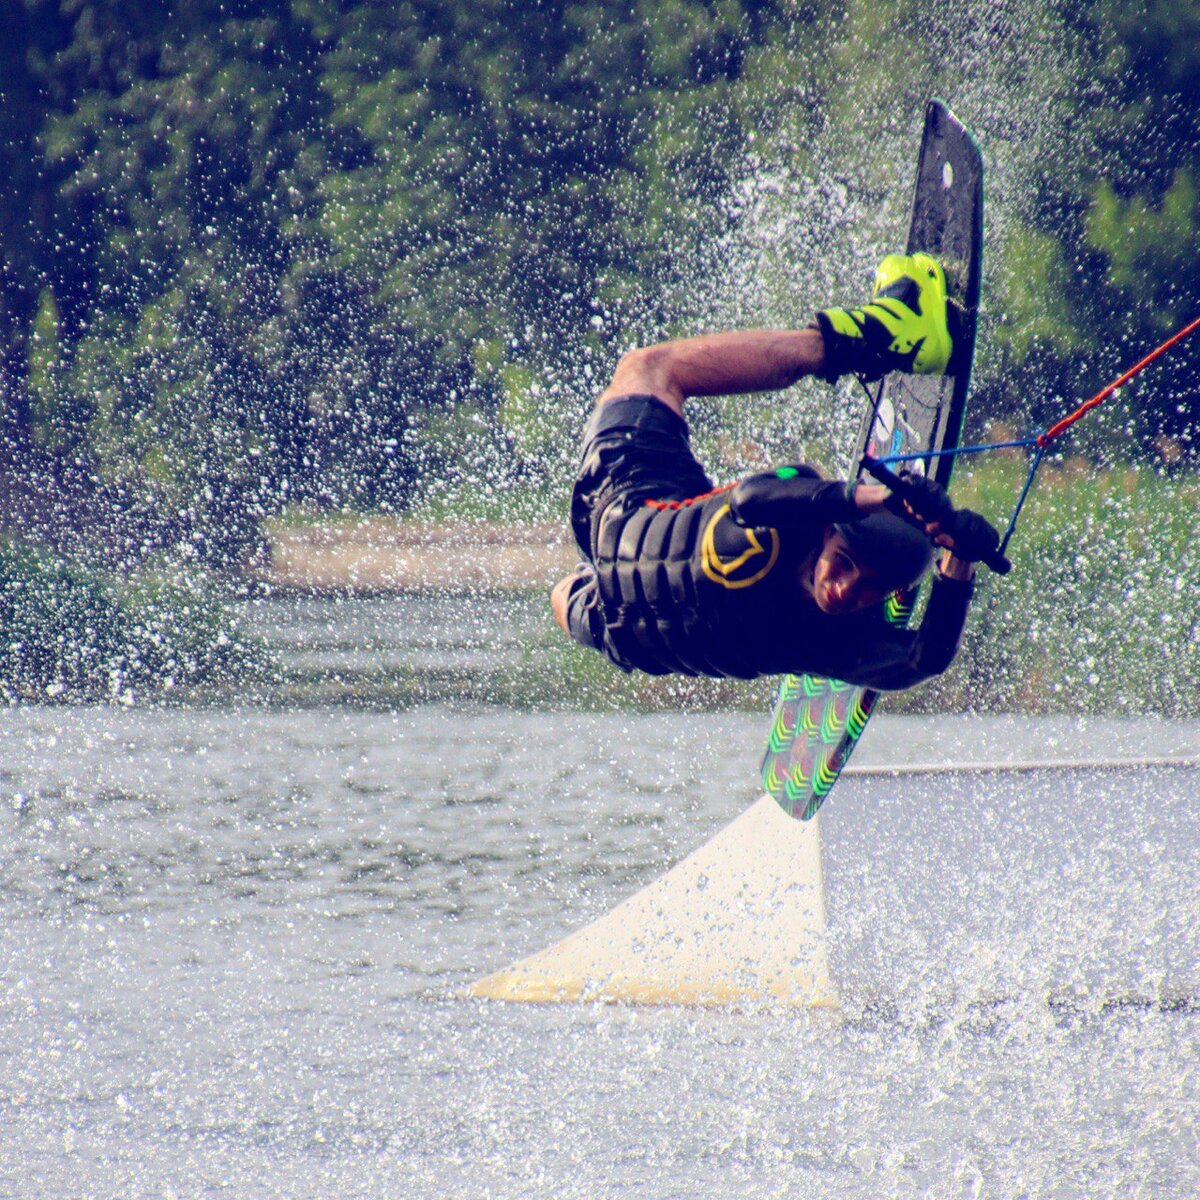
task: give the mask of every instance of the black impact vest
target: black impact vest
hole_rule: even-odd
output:
[[[801,571],[809,569],[829,525],[855,517],[842,482],[823,480],[809,467],[797,466],[753,475],[732,486],[687,501],[616,500],[600,517],[592,550],[606,635],[604,652],[621,666],[655,674],[677,673],[740,678],[808,671],[874,687],[904,688],[945,669],[956,652],[972,585],[937,579],[921,630],[900,629],[887,623],[881,607],[836,617],[822,613],[801,588]]]

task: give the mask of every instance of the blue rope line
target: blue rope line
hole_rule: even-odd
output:
[[[998,549],[999,554],[1004,555],[1015,530],[1019,516],[1029,494],[1047,447],[1043,433],[1029,437],[1001,442],[960,447],[949,449],[882,456],[876,460],[885,465],[961,455],[970,455],[1005,449],[1037,447],[1029,472]],[[871,402],[873,411],[877,409],[879,396],[872,397],[869,389],[862,377],[856,377]],[[880,382],[879,393],[884,385]]]
[[[879,457],[878,461],[885,464],[920,460],[929,458],[956,457],[960,455],[975,454],[1009,448],[1025,448],[1039,444],[1039,435],[1017,440],[961,447],[936,451],[928,451]]]
[[[1046,445],[1039,445],[1024,486],[999,547],[999,553],[1004,554],[1015,529],[1017,521],[1031,488],[1046,449]]]
[[[1003,449],[1037,447],[1028,475],[999,546],[999,554],[1004,555],[1014,533],[1019,516],[1029,494],[1047,447],[1041,440],[1041,434],[1030,437],[1011,441],[952,448],[945,450],[882,456],[877,460],[884,464],[900,463],[935,458],[974,454]]]

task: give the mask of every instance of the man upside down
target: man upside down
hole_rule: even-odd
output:
[[[926,254],[888,256],[877,274],[873,301],[858,309],[825,309],[810,328],[791,331],[755,330],[700,336],[634,350],[621,359],[584,432],[581,466],[570,503],[573,534],[586,562],[552,590],[554,617],[565,631],[624,670],[749,678],[765,674],[814,673],[877,689],[902,689],[943,672],[955,657],[973,590],[974,564],[997,547],[998,534],[979,514],[955,506],[931,480],[910,477],[904,506],[884,486],[824,479],[807,464],[786,465],[716,489],[691,451],[683,407],[689,397],[781,389],[810,374],[832,381],[849,371],[871,379],[896,370],[925,374],[945,373],[952,349],[942,267]],[[915,585],[933,565],[935,544],[944,548],[923,620],[915,630],[888,623],[883,602],[890,593]]]

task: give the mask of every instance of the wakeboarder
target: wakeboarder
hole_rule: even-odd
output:
[[[919,475],[906,475],[903,500],[884,486],[826,479],[805,463],[788,464],[717,489],[691,451],[683,405],[687,398],[782,389],[811,374],[831,382],[850,372],[870,381],[893,371],[944,374],[954,349],[943,268],[933,257],[919,254],[887,256],[877,271],[873,299],[860,309],[822,309],[811,326],[798,330],[748,330],[697,336],[633,350],[621,359],[588,424],[571,503],[571,528],[585,562],[551,592],[553,614],[564,631],[626,671],[750,678],[765,674],[814,673],[875,689],[904,689],[947,670],[957,651],[974,586],[974,564],[996,550],[998,533],[980,514],[955,507],[941,486]],[[915,630],[889,623],[884,602],[891,593],[913,587],[933,566],[935,545],[943,549],[924,617]]]

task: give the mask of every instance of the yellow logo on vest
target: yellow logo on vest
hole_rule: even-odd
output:
[[[752,586],[768,574],[776,562],[779,552],[779,536],[775,529],[769,528],[770,548],[765,548],[753,529],[742,527],[730,520],[729,524],[746,544],[745,549],[732,558],[722,559],[716,550],[715,537],[717,526],[729,514],[730,506],[726,504],[716,511],[708,523],[703,535],[701,551],[701,566],[707,578],[726,589],[735,590]]]

